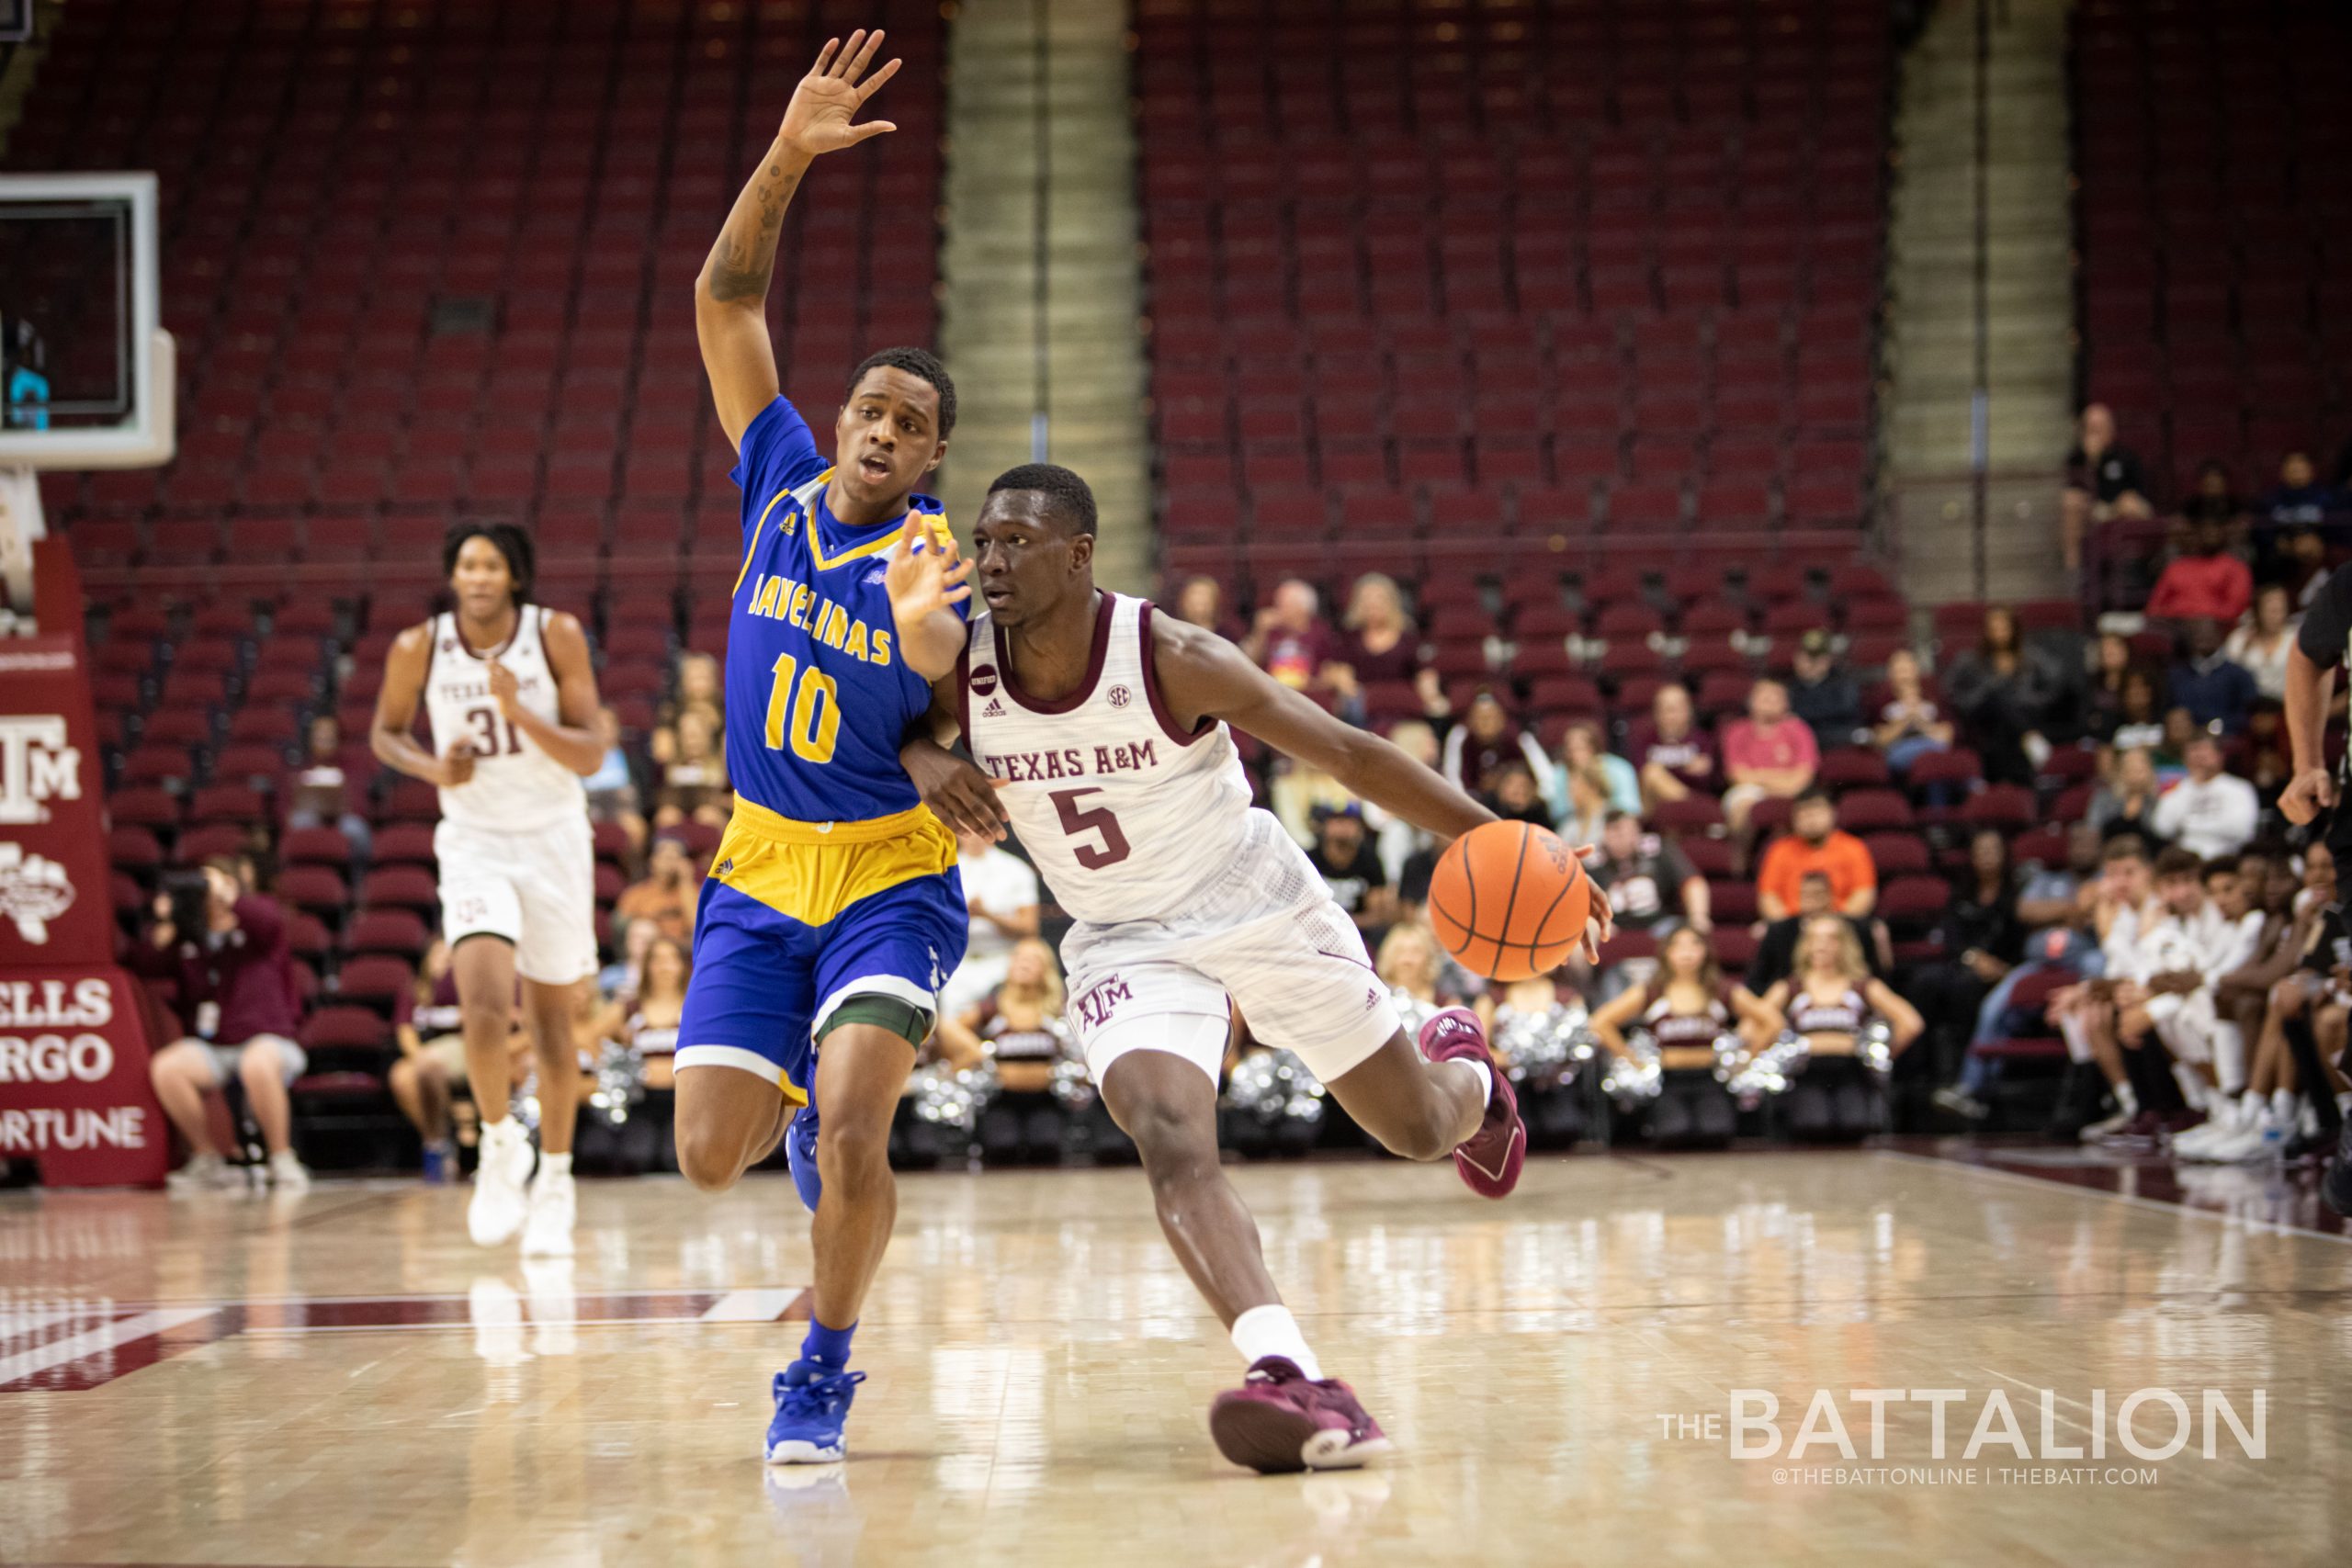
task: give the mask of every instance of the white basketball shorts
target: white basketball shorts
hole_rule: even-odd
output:
[[[443,819],[435,833],[444,936],[452,948],[469,935],[494,935],[514,944],[517,973],[525,979],[549,985],[567,985],[597,972],[593,829],[584,813],[522,832],[488,829]]]
[[[1134,1050],[1159,1050],[1182,1057],[1220,1081],[1232,1008],[1238,1007],[1254,1037],[1269,1045],[1290,1049],[1325,1083],[1363,1063],[1401,1028],[1388,988],[1377,979],[1361,934],[1294,841],[1265,813],[1253,813],[1253,829],[1234,862],[1216,880],[1164,918],[1076,925],[1063,942],[1070,1023],[1098,1085],[1114,1061]]]

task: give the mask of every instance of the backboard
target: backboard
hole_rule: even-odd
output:
[[[172,343],[160,327],[155,175],[142,173],[0,175],[0,468],[95,468],[150,466],[168,461],[174,450]]]

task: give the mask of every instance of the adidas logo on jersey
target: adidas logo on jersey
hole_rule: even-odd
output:
[[[1003,716],[1005,710],[1001,701],[992,698],[982,710],[982,716],[987,717],[999,717]]]

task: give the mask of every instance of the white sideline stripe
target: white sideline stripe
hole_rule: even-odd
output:
[[[119,1348],[213,1315],[218,1309],[209,1305],[163,1309],[144,1313],[0,1359],[0,1384],[14,1382],[46,1371]]]
[[[0,1310],[0,1343],[27,1338],[63,1323],[104,1315],[104,1311],[94,1303],[77,1307],[34,1311],[22,1310],[13,1311]]]
[[[759,1288],[736,1290],[724,1295],[700,1314],[700,1322],[775,1322],[801,1292],[798,1289]]]

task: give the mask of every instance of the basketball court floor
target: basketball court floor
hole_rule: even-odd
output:
[[[708,1200],[673,1180],[582,1184],[579,1258],[547,1269],[469,1246],[460,1190],[367,1180],[287,1199],[20,1192],[0,1195],[0,1561],[80,1564],[1170,1563],[2323,1562],[2352,1546],[2352,1244],[2304,1223],[2308,1196],[2240,1171],[2156,1198],[2132,1168],[1938,1150],[1541,1158],[1510,1201],[1481,1202],[1443,1169],[1365,1161],[1239,1168],[1274,1269],[1330,1372],[1351,1379],[1398,1446],[1387,1462],[1357,1473],[1260,1478],[1226,1466],[1205,1435],[1206,1404],[1241,1368],[1162,1243],[1135,1170],[905,1177],[898,1234],[859,1337],[860,1391],[846,1465],[772,1472],[756,1458],[771,1375],[797,1345],[808,1271],[808,1223],[780,1178]]]

